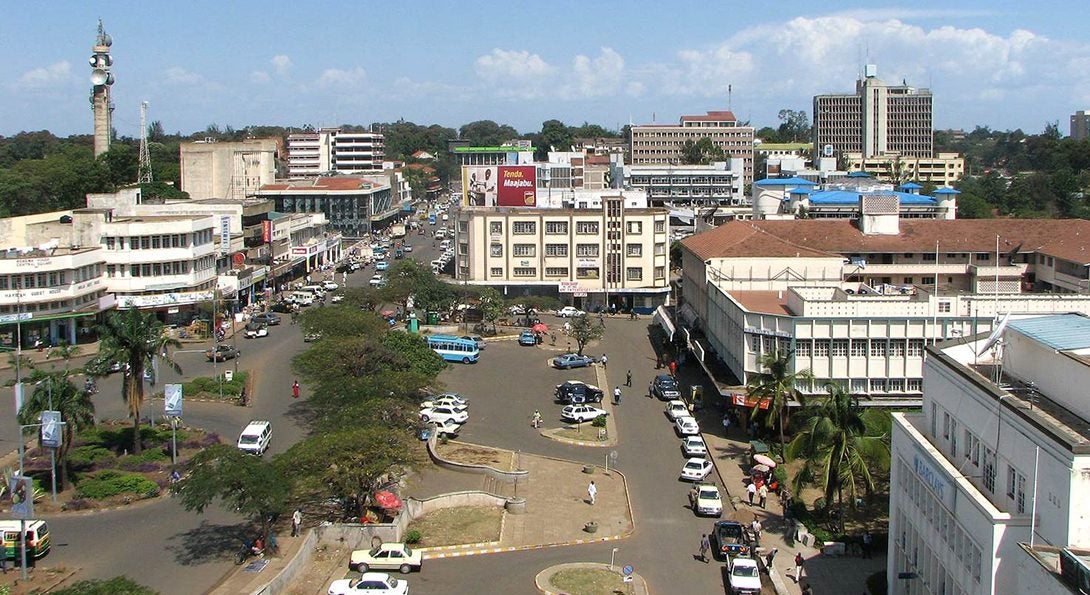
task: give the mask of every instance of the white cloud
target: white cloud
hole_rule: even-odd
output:
[[[288,56],[280,54],[281,55],[275,55],[270,61],[278,75],[282,76],[286,76],[292,66],[292,61]]]
[[[21,75],[17,81],[16,86],[25,89],[37,89],[44,88],[67,82],[71,79],[71,67],[69,62],[65,61],[61,61],[47,66],[34,69],[26,72]]]
[[[442,82],[428,81],[418,81],[405,77],[400,77],[394,80],[386,96],[392,99],[418,99],[422,97],[440,98],[444,101],[460,101],[473,99],[473,92],[469,87],[454,85]]]
[[[190,86],[201,84],[204,82],[202,77],[198,74],[186,70],[180,67],[171,67],[165,71],[166,84]]]
[[[361,67],[357,67],[349,70],[331,68],[324,70],[316,82],[319,87],[353,87],[361,85],[366,78],[366,71]]]
[[[546,96],[551,87],[556,68],[548,63],[537,54],[533,54],[527,51],[504,50],[496,48],[490,53],[477,58],[474,63],[475,73],[489,86],[482,92],[487,95],[518,99],[536,99]]]
[[[619,53],[608,47],[603,47],[599,56],[593,59],[583,55],[578,55],[573,59],[571,80],[573,84],[566,86],[562,93],[572,99],[577,99],[602,96],[616,93],[621,87],[625,77],[624,67],[626,63]]]
[[[253,71],[250,76],[250,81],[255,84],[267,84],[271,81],[271,77],[267,72],[263,71]]]

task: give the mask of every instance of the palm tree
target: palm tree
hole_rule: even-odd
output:
[[[58,489],[63,490],[67,482],[67,457],[75,435],[83,429],[94,425],[95,421],[94,405],[90,393],[78,388],[71,382],[67,371],[60,372],[35,370],[28,381],[35,384],[34,389],[20,411],[18,417],[19,423],[25,425],[37,423],[43,411],[50,410],[59,411],[63,425],[63,438],[56,454],[59,468],[58,479]]]
[[[153,313],[144,313],[136,309],[112,313],[99,328],[101,360],[122,363],[125,376],[122,385],[122,395],[128,406],[129,414],[133,421],[133,453],[141,452],[141,442],[139,436],[140,410],[144,400],[144,373],[157,358],[180,374],[181,370],[169,355],[168,348],[181,346],[180,342],[164,334],[162,323],[158,321]]]
[[[805,459],[805,463],[795,477],[793,488],[797,495],[805,485],[817,485],[823,489],[825,501],[830,503],[835,492],[838,505],[840,530],[843,531],[843,500],[845,490],[853,506],[863,489],[869,495],[874,489],[874,470],[889,470],[890,456],[889,413],[875,409],[863,409],[856,398],[839,385],[828,384],[829,395],[801,410],[796,417],[800,429],[788,447],[788,453]]]
[[[809,369],[791,372],[793,351],[788,351],[773,351],[760,356],[759,361],[762,371],[751,377],[747,383],[747,392],[761,401],[768,399],[769,405],[764,420],[766,427],[771,427],[778,421],[780,448],[786,462],[785,439],[786,412],[790,397],[797,394],[797,383],[811,380],[813,376]],[[755,407],[754,413],[760,410]]]
[[[64,370],[67,372],[70,366],[70,360],[81,352],[81,348],[79,346],[70,344],[65,341],[60,341],[57,345],[51,348],[47,353],[48,357],[58,357],[64,360]]]

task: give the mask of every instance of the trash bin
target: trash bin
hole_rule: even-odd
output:
[[[439,312],[434,311],[427,312],[426,324],[431,325],[437,325],[439,322]]]
[[[419,332],[419,321],[416,317],[415,314],[411,314],[408,323],[408,331],[415,334]]]
[[[233,370],[226,370],[224,373],[224,377],[225,381],[229,382],[232,381],[233,377]]]

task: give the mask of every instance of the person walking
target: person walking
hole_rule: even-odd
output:
[[[672,360],[669,364],[670,375],[676,377],[677,373],[677,367],[678,365],[676,360]]]
[[[297,380],[294,380],[292,387],[292,395],[295,399],[299,398],[300,394],[300,386]]]
[[[794,580],[797,585],[800,581],[804,563],[804,559],[801,552],[797,552],[794,561],[795,569]]]
[[[766,502],[768,494],[768,483],[763,483],[758,490],[757,494],[759,499],[759,505],[763,510],[766,506]]]
[[[758,518],[755,517],[751,524],[751,529],[753,534],[754,540],[755,545],[759,545],[763,529],[763,526]]]
[[[868,528],[864,533],[862,537],[862,556],[865,558],[871,558],[871,553],[873,542],[873,537]]]
[[[298,536],[301,523],[302,517],[301,511],[297,507],[292,515],[292,521],[291,536],[294,537]]]
[[[600,359],[600,362],[602,365],[605,370],[607,367],[608,358],[604,352]]]
[[[766,570],[771,577],[773,566],[773,561],[775,557],[778,552],[778,548],[772,548],[765,556],[765,562]]]
[[[589,497],[589,501],[590,505],[594,505],[596,497],[597,491],[596,483],[592,480],[587,488],[587,492]]]
[[[803,587],[801,593],[803,595],[813,595],[813,593],[812,586],[808,584]]]
[[[747,487],[747,492],[748,502],[751,507],[754,502],[754,498],[757,493],[757,488],[755,482],[751,481]]]
[[[626,387],[631,387],[632,385],[632,371],[628,369],[626,377]]]
[[[707,556],[707,554],[710,548],[710,541],[707,534],[703,534],[700,541],[699,550],[700,559],[705,563],[709,563]]]
[[[613,393],[613,405],[620,405],[621,401],[621,391],[620,387],[615,387]]]

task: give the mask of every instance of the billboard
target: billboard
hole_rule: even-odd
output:
[[[520,166],[464,166],[462,170],[463,206],[489,206],[536,207],[536,166],[530,165]]]

